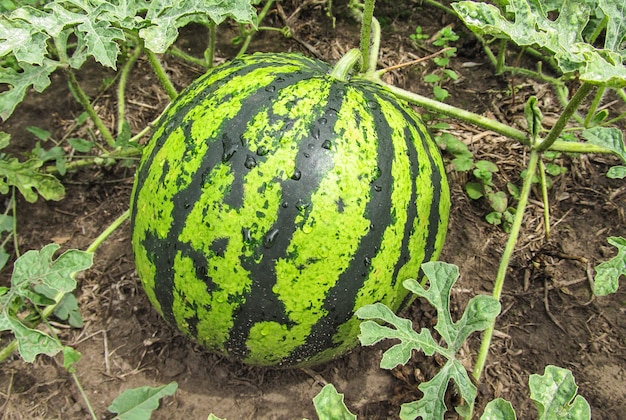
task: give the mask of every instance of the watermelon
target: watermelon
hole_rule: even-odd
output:
[[[256,54],[218,66],[196,80],[171,103],[156,125],[137,170],[131,201],[132,244],[138,274],[149,300],[164,319],[208,349],[249,364],[265,366],[312,366],[346,353],[358,344],[359,320],[353,315],[360,306],[381,301],[396,312],[412,299],[401,283],[408,278],[422,279],[421,263],[437,258],[444,242],[450,203],[448,184],[439,151],[418,114],[379,85],[359,76],[339,77],[328,64],[296,54]]]

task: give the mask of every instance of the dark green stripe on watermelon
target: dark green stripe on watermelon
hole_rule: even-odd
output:
[[[258,54],[221,66],[201,78],[174,102],[157,126],[137,174],[132,205],[133,243],[139,276],[152,303],[168,321],[209,348],[257,365],[304,365],[328,360],[355,346],[359,323],[352,314],[361,305],[381,301],[397,311],[409,294],[401,285],[403,279],[421,276],[419,264],[436,257],[443,244],[449,206],[447,185],[439,153],[418,116],[379,87],[365,81],[340,82],[328,76],[328,66],[299,56],[284,54]]]

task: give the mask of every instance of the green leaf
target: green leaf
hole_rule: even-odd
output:
[[[433,85],[433,93],[435,97],[438,101],[442,102],[450,96],[448,91],[445,89],[439,86],[435,85],[434,87]]]
[[[76,371],[75,365],[76,365],[82,356],[82,354],[73,348],[68,346],[63,346],[63,360],[64,367],[68,372],[73,373]]]
[[[480,160],[475,163],[476,168],[483,172],[494,173],[498,172],[498,168],[497,165],[490,161],[484,160]]]
[[[22,359],[31,364],[39,354],[45,354],[52,357],[62,350],[63,346],[58,339],[53,338],[47,334],[41,331],[27,327],[17,319],[12,317],[8,317],[4,314],[0,314],[0,326],[7,325],[10,327],[1,329],[8,329],[12,331],[18,343],[18,351]]]
[[[356,420],[357,417],[349,411],[345,405],[343,394],[339,394],[333,384],[327,384],[322,389],[319,394],[314,397],[313,401],[319,420]]]
[[[602,296],[614,293],[616,292],[619,286],[619,278],[622,276],[626,276],[626,239],[619,237],[610,237],[606,239],[609,243],[617,248],[618,252],[616,256],[609,260],[601,263],[595,267],[596,274],[594,278],[594,285],[593,290],[595,295]]]
[[[208,419],[206,420],[226,420],[221,418],[220,418],[212,414],[209,414]]]
[[[409,360],[413,350],[420,350],[429,356],[437,353],[448,360],[433,379],[418,386],[424,395],[421,400],[403,405],[400,415],[401,419],[412,419],[418,416],[429,419],[443,419],[443,414],[446,410],[444,399],[450,380],[454,381],[463,400],[468,404],[474,402],[476,390],[463,365],[454,357],[471,332],[485,329],[500,311],[500,303],[492,296],[474,296],[469,302],[461,318],[455,324],[452,320],[450,312],[450,295],[452,287],[458,277],[458,267],[441,262],[430,262],[422,265],[422,269],[429,282],[429,290],[424,289],[416,280],[405,280],[403,285],[418,296],[425,298],[437,311],[437,323],[435,328],[448,346],[443,348],[433,337],[428,329],[422,328],[419,333],[413,330],[411,322],[395,315],[388,307],[379,303],[362,307],[356,311],[357,317],[368,320],[361,323],[361,332],[359,339],[363,345],[371,345],[387,338],[396,339],[400,341],[384,353],[380,364],[382,368],[390,369]],[[372,321],[372,318],[390,325],[394,328]]]
[[[420,350],[429,356],[433,354],[437,351],[446,354],[446,350],[437,344],[428,330],[424,328],[418,333],[413,330],[411,322],[409,320],[398,317],[386,306],[380,303],[360,307],[356,312],[357,317],[364,319],[376,319],[387,323],[395,327],[395,329],[385,326],[373,321],[368,321],[362,322],[360,326],[361,332],[359,339],[362,345],[367,346],[375,344],[380,341],[392,338],[401,340],[399,343],[393,346],[384,353],[379,367],[386,369],[392,369],[396,366],[407,362],[411,356],[412,350]]]
[[[502,213],[507,210],[508,204],[508,198],[506,194],[502,191],[498,191],[496,192],[492,192],[487,194],[487,198],[491,206],[496,212]]]
[[[88,153],[94,146],[94,142],[90,141],[80,138],[70,138],[67,140],[71,147],[72,147],[77,151],[83,153]]]
[[[34,65],[23,62],[19,63],[20,70],[19,72],[12,68],[8,68],[0,67],[0,85],[3,84],[10,86],[7,90],[0,92],[0,118],[5,121],[10,117],[16,107],[24,98],[27,91],[31,86],[38,92],[43,92],[50,84],[50,74],[55,71],[59,63],[45,58],[42,65]]]
[[[539,420],[566,419],[570,419],[583,420],[591,418],[590,407],[587,401],[581,396],[577,394],[578,388],[575,382],[571,371],[558,367],[549,365],[546,368],[543,376],[535,374],[531,375],[529,379],[529,385],[531,392],[531,398],[539,411]]]
[[[83,325],[83,320],[78,306],[78,302],[75,296],[71,293],[67,293],[62,299],[57,306],[54,311],[55,316],[64,321],[68,321],[69,325],[75,328],[81,328]]]
[[[53,243],[46,246],[39,251],[33,250],[28,251],[15,261],[13,274],[11,280],[11,288],[15,293],[19,293],[25,288],[37,284],[42,284],[52,289],[58,293],[67,293],[75,289],[76,283],[74,277],[76,273],[91,267],[93,260],[93,254],[77,250],[68,250],[61,255],[55,260],[53,260],[54,253],[59,249],[59,245]]]
[[[496,398],[488,403],[486,406],[482,416],[481,415],[480,420],[516,420],[517,418],[514,410],[510,402],[505,400],[501,398]]]
[[[624,179],[626,176],[626,166],[614,166],[609,169],[606,175],[608,178],[617,179]]]
[[[139,30],[140,37],[144,39],[146,47],[156,53],[163,53],[174,42],[178,35],[178,28],[186,25],[191,22],[205,23],[209,21],[219,24],[229,16],[239,23],[249,23],[256,26],[257,20],[256,11],[249,0],[233,0],[229,1],[215,0],[183,0],[176,2],[162,0],[150,1],[145,20],[151,25]]]
[[[509,39],[521,46],[535,46],[551,52],[563,73],[579,72],[581,80],[593,83],[606,84],[616,88],[626,86],[626,68],[623,64],[624,52],[621,42],[623,38],[624,5],[614,0],[592,1],[564,0],[558,9],[546,10],[541,0],[509,0],[506,18],[497,7],[490,4],[470,1],[461,1],[451,5],[468,27],[475,33]],[[612,15],[605,36],[605,44],[603,50],[583,40],[582,33],[596,7],[600,2]],[[548,16],[549,12],[559,16]]]
[[[401,420],[412,420],[418,417],[425,419],[444,419],[444,415],[447,410],[444,400],[449,381],[452,379],[458,387],[461,395],[466,402],[473,402],[476,396],[477,392],[465,368],[458,360],[449,360],[430,381],[421,383],[418,387],[423,393],[423,397],[418,401],[402,404],[400,414]]]
[[[455,324],[452,320],[449,307],[451,290],[459,275],[458,268],[454,265],[436,261],[423,264],[422,269],[429,281],[429,290],[424,289],[416,280],[405,280],[403,285],[417,295],[426,298],[431,305],[436,308],[438,315],[435,328],[445,340],[450,350],[455,353],[460,349],[463,343],[472,332],[482,330],[488,327],[490,323],[500,313],[500,303],[494,297],[483,295],[475,296],[469,301],[461,318]]]
[[[437,83],[442,79],[437,74],[433,73],[426,75],[423,79],[424,82],[429,83]]]
[[[125,420],[144,420],[150,418],[152,412],[158,408],[160,399],[165,396],[173,395],[177,389],[178,385],[175,381],[170,383],[156,388],[145,386],[126,390],[115,399],[107,409],[112,413],[117,414],[116,419]]]
[[[495,211],[492,211],[485,216],[485,220],[489,223],[495,226],[497,226],[501,224],[502,223],[502,219],[503,213]]]
[[[34,126],[29,126],[28,125],[27,130],[28,131],[40,140],[45,141],[49,140],[51,136],[51,133],[47,130]]]
[[[21,163],[17,158],[10,158],[6,160],[0,160],[0,193],[7,194],[11,185],[17,187],[27,201],[33,203],[37,201],[38,196],[35,190],[45,199],[58,201],[64,197],[65,191],[63,184],[57,178],[50,174],[41,173],[38,169],[43,165],[43,160],[33,158]]]
[[[598,145],[610,150],[618,156],[626,163],[626,148],[624,144],[623,136],[621,130],[614,127],[594,127],[585,130],[581,133],[583,137],[593,144]]]
[[[471,199],[476,200],[480,199],[484,194],[484,189],[482,184],[477,182],[468,182],[465,184],[465,188],[466,192]]]

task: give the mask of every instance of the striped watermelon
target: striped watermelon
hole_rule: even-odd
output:
[[[182,92],[162,116],[146,149],[136,176],[132,199],[132,242],[138,273],[150,301],[167,321],[209,349],[258,366],[305,366],[319,363],[345,353],[356,345],[360,325],[353,312],[367,303],[382,302],[397,311],[411,299],[401,281],[421,277],[420,264],[437,257],[444,241],[449,209],[449,191],[440,155],[419,116],[380,86],[355,76],[346,82],[331,75],[329,65],[294,54],[254,54],[213,69]]]

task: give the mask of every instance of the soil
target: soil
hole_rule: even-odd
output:
[[[141,288],[133,265],[129,227],[127,222],[96,250],[94,267],[79,276],[77,295],[85,325],[80,330],[53,323],[63,342],[83,353],[76,373],[99,418],[112,418],[106,407],[125,389],[146,385],[157,386],[176,381],[180,387],[174,396],[164,398],[153,419],[206,418],[209,413],[228,419],[295,419],[316,417],[311,400],[325,383],[333,383],[345,396],[346,405],[362,419],[397,418],[401,404],[419,398],[418,384],[430,378],[438,369],[438,360],[416,353],[406,366],[388,372],[378,367],[382,352],[390,343],[355,350],[345,357],[308,370],[278,370],[246,366],[202,350],[169,326],[154,312]],[[622,181],[606,179],[605,172],[618,161],[608,156],[562,156],[557,160],[568,172],[553,178],[549,192],[551,231],[548,239],[542,221],[541,191],[534,191],[503,290],[502,307],[483,380],[478,387],[477,415],[487,401],[499,396],[511,401],[520,418],[531,419],[538,415],[528,395],[528,378],[551,364],[570,369],[597,419],[619,419],[626,410],[626,292],[623,286],[611,297],[592,297],[590,286],[594,266],[616,254],[606,241],[608,236],[625,236],[626,189]],[[449,24],[461,35],[458,55],[450,65],[461,77],[446,87],[452,92],[448,102],[511,124],[523,124],[523,104],[528,96],[537,95],[548,125],[558,110],[558,101],[545,85],[519,77],[511,79],[495,76],[483,52],[457,21],[440,11],[411,1],[402,9],[382,1],[376,10],[383,27],[383,42],[379,67],[387,67],[435,52],[418,46],[407,37],[419,24],[429,35]],[[21,253],[55,242],[65,249],[85,249],[104,228],[127,209],[135,167],[119,164],[108,167],[90,167],[61,177],[68,192],[62,201],[18,202],[18,240]],[[470,175],[449,170],[453,202],[447,242],[441,260],[459,265],[461,276],[453,291],[452,308],[459,315],[472,295],[490,293],[507,236],[501,227],[489,225],[483,217],[490,211],[486,202],[470,200],[463,189]],[[79,391],[59,358],[40,357],[31,365],[14,355],[0,365],[0,410],[2,419],[89,417]],[[249,51],[297,51],[332,62],[358,43],[359,26],[340,1],[334,6],[335,26],[320,1],[284,1],[272,10],[264,24],[281,27],[288,21],[293,37],[285,38],[277,32],[263,31],[255,36]],[[89,123],[73,131],[72,122],[80,112],[60,74],[43,94],[32,94],[0,128],[12,134],[11,153],[25,154],[37,141],[25,129],[30,125],[50,130],[54,137],[89,135]],[[521,186],[520,172],[525,162],[525,149],[502,136],[450,120],[451,132],[469,145],[476,158],[492,160],[500,168],[494,183],[504,190],[508,181]],[[157,117],[168,101],[143,58],[133,70],[127,106],[133,134]],[[96,109],[111,127],[115,126],[115,88],[104,88],[102,80],[114,74],[92,63],[79,72],[80,82],[95,101]],[[431,60],[388,73],[387,79],[401,87],[430,96],[432,88],[419,80],[434,69]],[[202,72],[168,55],[162,59],[179,90]],[[206,35],[201,28],[189,27],[184,29],[177,45],[192,54],[202,54]],[[425,303],[417,300],[403,315],[411,318],[416,328],[434,326],[436,312]],[[231,59],[239,48],[229,43],[237,28],[228,24],[220,25],[219,60]],[[479,347],[480,334],[473,334],[462,355],[470,367]],[[9,284],[10,267],[1,272],[0,286]],[[609,105],[610,114],[624,113],[623,103]],[[3,347],[12,338],[4,332],[0,342]]]

